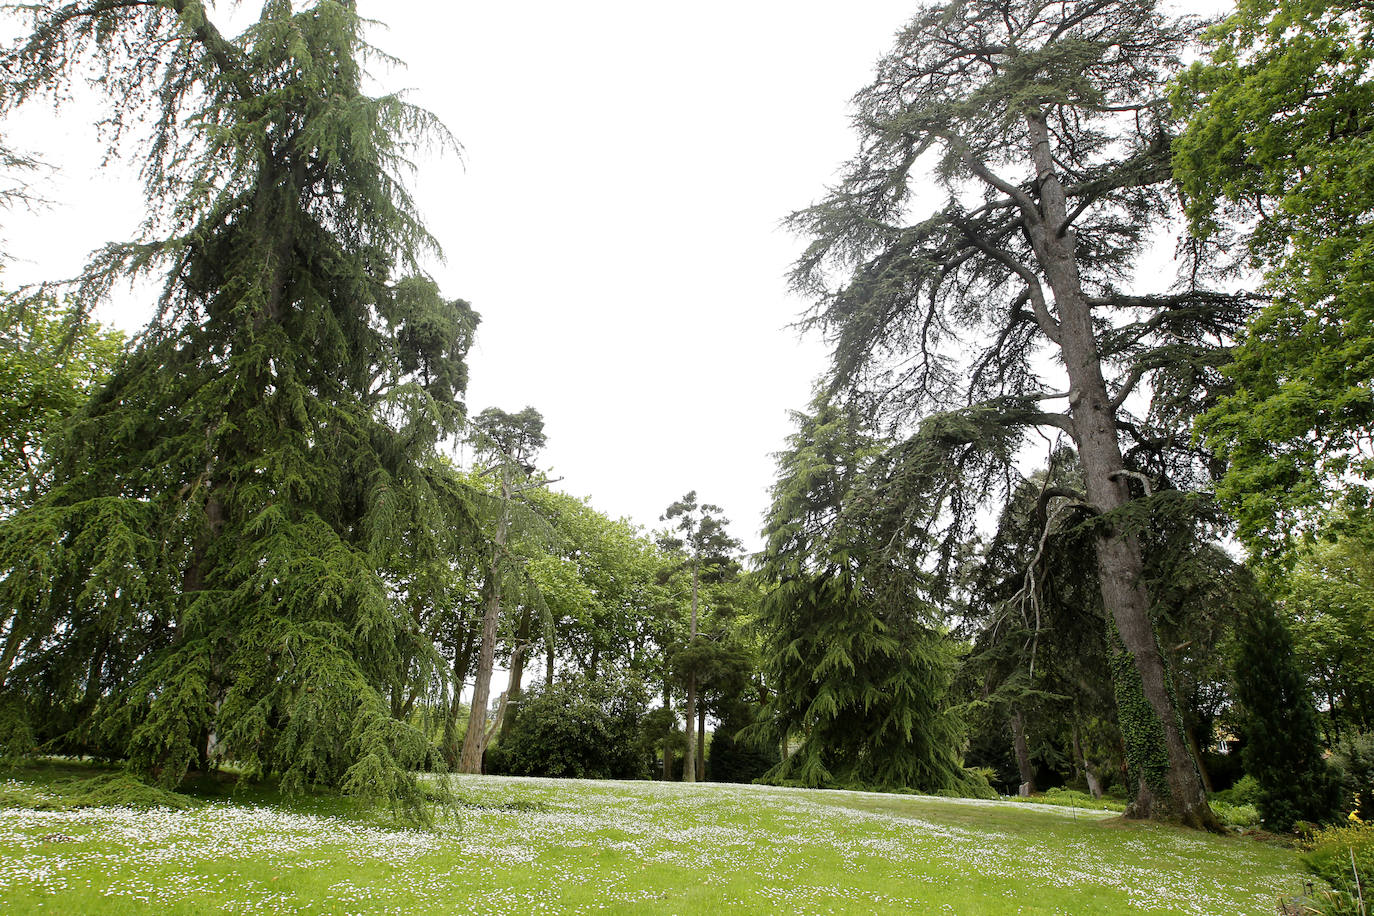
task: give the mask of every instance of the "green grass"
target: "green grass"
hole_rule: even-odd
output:
[[[56,777],[28,770],[1,784],[0,913],[159,914],[248,913],[721,913],[954,913],[963,914],[1274,913],[1276,895],[1297,893],[1302,877],[1296,852],[1244,838],[1212,837],[1164,827],[1123,823],[1109,813],[1018,803],[755,787],[457,777],[459,811],[431,832],[388,828],[355,812],[346,800],[324,798],[286,804],[265,790],[244,789],[182,810],[113,808],[53,809]],[[20,806],[40,795],[48,795],[47,811]]]

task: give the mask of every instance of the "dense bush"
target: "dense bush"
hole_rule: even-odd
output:
[[[1338,774],[1344,796],[1343,803],[1347,811],[1355,811],[1360,818],[1374,823],[1374,733],[1352,734],[1339,741],[1333,749],[1331,763]]]
[[[1336,892],[1323,902],[1323,912],[1331,914],[1359,914],[1358,902],[1362,896],[1367,906],[1370,899],[1369,887],[1374,873],[1374,825],[1355,821],[1346,826],[1334,827],[1317,831],[1310,840],[1303,862],[1309,870],[1330,884]]]
[[[555,777],[640,779],[648,777],[648,762],[641,723],[646,711],[647,695],[642,682],[630,677],[614,676],[598,680],[574,679],[535,689],[520,700],[510,732],[487,752],[486,771],[499,774]]]

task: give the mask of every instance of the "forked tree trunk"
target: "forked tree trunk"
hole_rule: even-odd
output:
[[[486,725],[486,719],[499,625],[502,595],[501,567],[510,521],[510,477],[508,469],[503,466],[500,485],[501,509],[483,589],[484,597],[481,640],[468,725],[458,767],[459,773],[480,773],[488,736]]]
[[[1072,731],[1072,747],[1076,764],[1083,774],[1089,794],[1096,799],[1100,799],[1103,794],[1100,781],[1091,762],[1087,758],[1081,741],[1079,723],[1075,715]]]
[[[516,638],[516,648],[512,653],[510,676],[506,697],[507,702],[517,704],[517,710],[522,691],[523,676],[525,668],[525,647],[528,640],[533,615],[530,609],[526,608],[517,627]],[[502,716],[499,737],[502,741],[508,736],[516,717],[515,715]]]
[[[1208,805],[1185,739],[1163,659],[1149,613],[1150,599],[1143,582],[1143,557],[1137,538],[1127,530],[1103,528],[1095,539],[1097,572],[1104,604],[1131,664],[1113,665],[1122,728],[1131,762],[1143,787],[1128,809],[1128,816],[1175,820],[1194,827],[1221,830]],[[1078,450],[1089,503],[1106,515],[1130,500],[1118,435],[1116,412],[1104,380],[1091,308],[1083,292],[1075,248],[1075,232],[1067,224],[1067,200],[1052,157],[1046,117],[1038,112],[1026,118],[1041,197],[1040,219],[1026,218],[1026,227],[1041,270],[1053,294],[1058,323],[1056,338],[1069,380],[1073,437]],[[1145,702],[1133,701],[1137,688]]]

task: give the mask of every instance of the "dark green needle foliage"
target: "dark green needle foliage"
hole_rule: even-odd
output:
[[[324,785],[414,808],[420,798],[411,771],[430,762],[426,732],[397,714],[443,689],[435,653],[415,622],[427,604],[444,600],[416,586],[439,581],[469,524],[465,493],[435,447],[463,421],[464,361],[477,316],[417,274],[419,257],[435,249],[399,180],[417,143],[450,142],[441,125],[397,97],[364,95],[362,22],[349,2],[265,2],[259,20],[235,39],[221,35],[198,0],[139,3],[79,2],[31,7],[32,32],[5,54],[8,106],[53,94],[89,66],[116,104],[108,126],[116,137],[140,120],[153,126],[142,167],[152,208],[140,242],[107,247],[88,269],[85,289],[95,293],[121,276],[164,269],[167,280],[159,312],[58,449],[51,495],[0,527],[0,604],[16,609],[23,648],[7,689],[25,696],[47,749],[127,759],[141,772],[174,787],[190,766],[233,758],[251,774],[278,773],[287,788]]]
[[[817,402],[814,414],[796,416],[800,428],[779,458],[779,476],[765,528],[767,545],[761,559],[763,577],[771,586],[761,606],[765,679],[772,691],[762,726],[749,730],[753,735],[801,742],[764,779],[808,786],[855,785],[935,791],[956,787],[964,777],[958,758],[959,726],[945,705],[955,657],[951,646],[937,626],[933,610],[920,594],[915,575],[882,549],[884,542],[865,519],[864,476],[873,467],[878,447],[849,414],[826,402]]]
[[[1268,829],[1286,832],[1296,821],[1321,822],[1332,818],[1340,801],[1340,783],[1322,756],[1321,736],[1311,696],[1294,658],[1292,637],[1274,605],[1261,597],[1254,599],[1239,627],[1239,649],[1236,667],[1236,696],[1243,708],[1245,772],[1255,777],[1261,787],[1257,805]]]

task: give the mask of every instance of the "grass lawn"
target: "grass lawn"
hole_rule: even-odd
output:
[[[1259,842],[1121,822],[1110,814],[1041,805],[741,786],[454,777],[464,805],[433,832],[394,829],[354,816],[338,798],[267,805],[242,792],[186,810],[107,808],[35,810],[53,790],[38,771],[24,771],[0,786],[0,913],[145,914],[258,913],[700,913],[1219,914],[1273,914],[1277,895],[1298,892],[1302,879],[1296,852]]]

